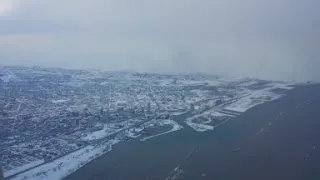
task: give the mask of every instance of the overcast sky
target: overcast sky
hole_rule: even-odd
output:
[[[199,72],[247,76],[271,79],[296,80],[320,80],[320,0],[314,0],[0,0],[0,65],[29,65],[52,66],[71,68],[97,68],[107,70],[124,70],[168,72]]]

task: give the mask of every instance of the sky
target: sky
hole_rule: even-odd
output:
[[[235,76],[246,76],[267,79],[304,81],[313,80],[320,81],[320,0],[166,0],[40,0],[0,0],[0,65],[18,65],[29,66],[36,65],[50,67],[75,68],[84,68],[108,70],[122,70],[149,72],[162,72],[179,73],[198,72],[214,74],[223,74]]]

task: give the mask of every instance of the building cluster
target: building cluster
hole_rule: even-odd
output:
[[[56,69],[33,67],[29,68],[23,67],[4,67],[0,72],[0,161],[5,172],[35,162],[46,162],[72,152],[89,144],[96,143],[112,136],[116,136],[131,128],[138,127],[150,120],[166,120],[183,113],[194,116],[215,108],[226,113],[226,117],[218,117],[211,113],[194,118],[197,123],[205,122],[209,119],[214,124],[221,122],[228,116],[228,105],[248,95],[252,91],[270,88],[271,82],[246,79],[226,79],[220,76],[200,75],[169,75],[141,73],[108,72]],[[230,114],[235,113],[229,108]],[[277,90],[276,86],[271,90]]]

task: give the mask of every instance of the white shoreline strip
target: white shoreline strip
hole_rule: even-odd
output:
[[[11,178],[11,180],[26,180],[24,179],[33,180],[59,180],[64,178],[71,174],[85,165],[95,159],[106,153],[111,151],[113,145],[119,142],[119,140],[111,140],[107,143],[102,145],[97,146],[89,145],[79,150],[46,164],[44,164],[36,168],[35,168]]]

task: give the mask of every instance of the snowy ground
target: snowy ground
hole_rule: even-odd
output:
[[[274,83],[271,85],[275,88],[277,88],[289,90],[293,89],[296,84],[297,83]]]
[[[173,116],[178,116],[186,113],[189,111],[183,111],[179,112],[173,112],[169,114]]]
[[[81,139],[87,141],[89,141],[101,139],[106,137],[110,135],[118,132],[121,131],[126,128],[133,125],[134,124],[140,120],[131,119],[120,123],[114,124],[110,123],[106,124],[103,124],[103,128],[101,130],[84,133],[82,135]],[[123,128],[119,128],[120,125]]]
[[[0,70],[0,74],[4,74],[4,75],[0,77],[0,81],[1,80],[6,83],[7,83],[13,80],[16,80],[17,78],[14,74],[8,71],[6,72],[1,72]]]
[[[16,168],[6,171],[4,171],[4,177],[7,177],[17,173],[25,170],[36,166],[45,162],[42,160],[36,160],[38,161],[31,162],[22,166],[20,166]]]
[[[68,99],[59,99],[57,100],[52,100],[51,102],[55,104],[63,103],[68,101]]]
[[[206,125],[212,121],[209,119],[207,117],[207,116],[220,117],[226,116],[231,117],[233,117],[232,116],[228,114],[224,114],[214,109],[213,109],[206,111],[200,114],[195,115],[186,119],[185,123],[196,131],[201,132],[209,131],[214,129],[214,126],[210,125]],[[202,117],[207,118],[208,120],[205,122],[199,123],[195,123],[192,121],[200,117]]]
[[[91,161],[107,152],[111,151],[113,145],[119,142],[119,140],[111,140],[107,143],[102,145],[96,146],[90,145],[77,151],[60,158],[51,162],[30,170],[24,173],[18,175],[10,180],[24,180],[28,179],[35,180],[59,180],[64,178]]]
[[[105,124],[103,128],[104,129],[98,130],[100,131],[95,131],[84,134],[84,136],[80,139],[84,140],[88,140],[86,141],[101,139],[108,136],[109,135],[113,133],[115,128],[114,128],[109,125]]]
[[[225,108],[227,110],[229,110],[239,112],[244,112],[251,108],[263,103],[265,102],[260,100],[255,100],[254,101],[253,96],[249,96],[242,98],[234,103]]]
[[[232,115],[222,113],[217,111],[218,110],[212,109],[207,111],[206,111],[200,114],[198,114],[188,118],[187,119],[186,121],[191,121],[199,117],[203,116],[207,116],[211,115],[209,116],[220,117],[227,116],[232,117]]]
[[[177,131],[183,128],[184,127],[180,125],[176,122],[172,120],[162,120],[159,122],[150,122],[153,124],[159,124],[160,126],[167,125],[172,125],[172,129],[166,132],[165,132],[158,134],[146,137],[140,139],[140,141],[145,141],[152,138],[166,134],[176,131]]]
[[[125,131],[126,136],[132,138],[136,138],[140,136],[140,134],[137,134],[143,130],[143,128],[131,128],[133,129],[126,130],[126,133]]]
[[[229,110],[230,110],[238,112],[244,112],[256,106],[264,103],[268,101],[272,101],[280,98],[284,95],[277,94],[272,92],[273,89],[278,88],[284,89],[288,90],[293,88],[289,85],[277,84],[275,84],[270,87],[271,88],[266,88],[261,90],[253,91],[248,91],[245,93],[249,95],[244,96],[235,102],[231,104],[224,109]]]
[[[210,131],[208,130],[213,130],[214,128],[214,126],[203,124],[194,123],[190,121],[186,121],[186,124],[192,128],[196,131],[201,132]]]

